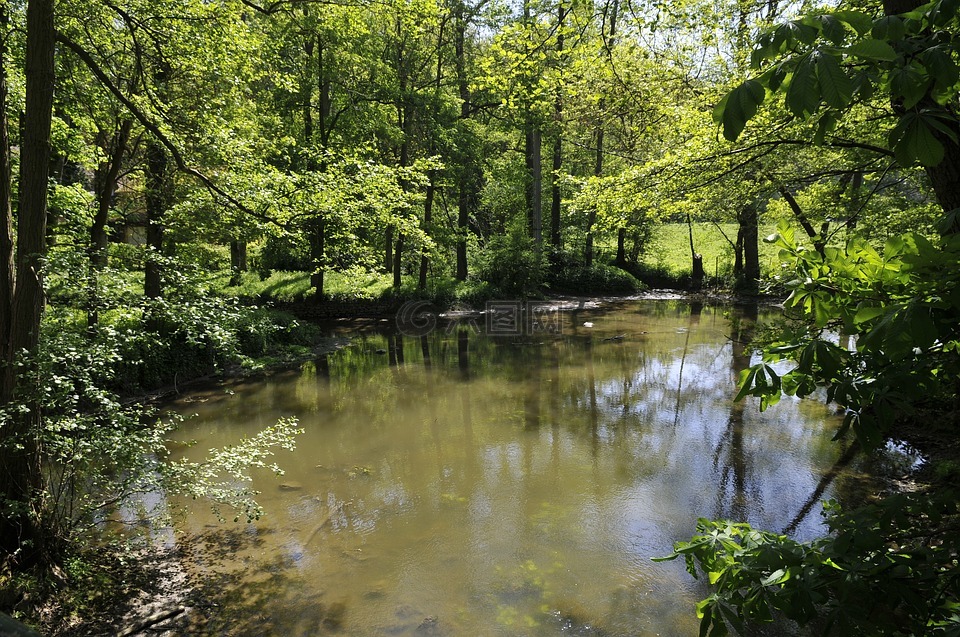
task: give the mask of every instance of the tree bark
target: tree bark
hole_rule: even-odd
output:
[[[234,286],[240,285],[242,273],[247,271],[248,267],[247,262],[247,242],[238,239],[230,241],[231,275],[229,285]]]
[[[132,120],[124,119],[111,141],[104,140],[103,149],[109,153],[109,157],[98,164],[94,177],[94,188],[97,208],[91,229],[91,263],[100,270],[107,265],[107,251],[108,244],[107,227],[109,212],[112,207],[124,155],[132,126]]]
[[[429,232],[429,229],[432,222],[432,212],[435,194],[435,189],[434,182],[435,176],[431,170],[430,182],[427,187],[425,195],[424,208],[424,216],[423,220],[425,231]],[[430,259],[426,248],[422,248],[419,274],[418,289],[422,290],[426,290]]]
[[[148,252],[145,266],[144,287],[144,297],[149,300],[162,298],[162,267],[161,262],[164,252],[164,217],[166,210],[166,203],[167,156],[164,148],[157,140],[150,140],[146,150],[146,172],[145,176],[147,225],[146,247]],[[155,310],[148,307],[146,330],[157,333],[160,329],[160,322]]]
[[[54,0],[29,0],[27,7],[27,28],[25,89],[26,97],[20,168],[20,202],[18,211],[15,286],[10,313],[10,336],[3,359],[5,367],[0,395],[0,405],[8,404],[18,393],[19,377],[23,372],[12,365],[22,352],[33,353],[37,347],[44,303],[42,268],[46,248],[47,192],[51,150],[50,138],[55,70]],[[13,415],[4,428],[4,455],[0,476],[0,496],[3,500],[3,513],[0,517],[0,548],[7,557],[29,562],[44,554],[49,548],[37,523],[36,495],[42,484],[41,463],[38,439],[41,423],[39,405],[33,405],[26,412]]]
[[[325,258],[325,221],[322,217],[312,220],[309,227],[311,263],[313,268],[310,279],[314,291],[313,296],[315,302],[321,302],[324,298]]]
[[[612,50],[616,43],[617,28],[619,5],[619,0],[613,0],[605,6],[601,19],[601,37],[604,43],[604,51],[608,64],[612,58]],[[599,115],[595,132],[596,149],[595,153],[594,176],[599,178],[603,175],[605,134],[604,127],[604,114],[606,101],[602,96],[598,103]],[[593,228],[596,222],[596,209],[592,205],[588,214],[584,260],[587,267],[592,267],[594,256],[594,243]]]
[[[758,211],[755,203],[752,202],[743,206],[738,213],[738,219],[742,240],[744,262],[742,276],[736,284],[739,289],[745,291],[757,291],[760,277],[759,252]]]
[[[615,264],[620,267],[624,267],[627,263],[626,254],[626,228],[622,227],[618,229],[617,250]]]
[[[472,204],[476,199],[473,188],[473,158],[468,148],[462,154],[462,162],[458,182],[458,213],[457,222],[458,238],[456,244],[456,279],[463,282],[468,276],[467,240]],[[465,48],[466,32],[465,8],[463,0],[456,1],[454,17],[455,21],[454,35],[455,57],[455,70],[460,101],[460,122],[464,137],[468,134],[468,129],[464,124],[470,117],[471,96],[466,68]]]
[[[393,260],[393,288],[400,288],[402,282],[401,278],[402,274],[402,258],[404,243],[404,238],[402,233],[398,233],[397,240],[394,249]]]
[[[528,121],[528,129],[525,136],[525,149],[527,178],[526,199],[529,235],[539,248],[542,240],[542,166],[541,143],[541,131],[535,123]]]
[[[0,348],[10,341],[12,301],[15,288],[14,237],[12,210],[12,175],[9,133],[6,114],[8,91],[6,76],[7,45],[6,40],[8,21],[6,2],[0,2]],[[5,363],[7,352],[0,349],[0,387],[2,386],[6,368]]]
[[[553,156],[551,182],[551,214],[550,235],[551,243],[555,254],[562,248],[561,223],[561,207],[562,195],[560,185],[560,171],[562,167],[563,151],[563,102],[561,85],[557,86],[554,104],[554,121],[556,132],[553,149]],[[557,9],[557,52],[562,53],[564,46],[564,23],[566,12],[564,5],[560,3]]]

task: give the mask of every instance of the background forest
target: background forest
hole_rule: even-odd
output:
[[[750,293],[767,287],[791,296],[786,308],[797,321],[767,356],[795,358],[798,371],[781,379],[765,364],[747,372],[740,394],[774,402],[782,392],[806,395],[825,383],[863,445],[876,445],[903,417],[949,413],[957,398],[956,210],[960,205],[957,2],[779,2],[775,0],[523,0],[380,0],[369,2],[142,0],[2,0],[0,12],[0,343],[4,344],[0,411],[3,421],[2,609],[20,611],[84,578],[83,553],[101,513],[130,493],[163,484],[210,495],[255,518],[256,504],[217,481],[218,469],[165,465],[161,448],[167,426],[118,398],[266,355],[277,341],[310,344],[310,328],[250,305],[274,301],[333,304],[429,299],[446,306],[514,295],[627,293],[649,285],[715,286]],[[704,631],[770,616],[770,608],[808,622],[817,604],[843,597],[820,583],[810,599],[775,597],[797,579],[765,553],[754,566],[756,596],[743,594],[744,580],[722,579],[715,559],[738,565],[731,540],[711,544],[704,569],[733,592],[704,611]],[[956,621],[957,566],[948,543],[928,577],[931,621]],[[263,464],[271,446],[292,444],[296,423],[285,422],[216,459],[220,468],[242,475],[242,465]],[[858,352],[843,352],[822,335],[836,326],[863,337]],[[827,571],[841,560],[821,547],[817,563]],[[680,552],[691,556],[708,544],[695,542]],[[779,226],[776,245],[759,241]],[[843,617],[845,630],[868,619]]]

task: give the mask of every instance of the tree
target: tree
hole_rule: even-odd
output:
[[[957,93],[953,43],[960,26],[955,2],[887,3],[881,19],[854,10],[811,15],[780,26],[760,39],[754,60],[775,59],[771,69],[733,90],[715,111],[727,137],[736,138],[764,100],[766,90],[782,93],[793,116],[814,122],[817,140],[824,143],[839,122],[857,116],[857,104],[871,100],[874,87],[883,88],[890,149],[903,166],[922,164],[944,213],[938,238],[914,232],[888,238],[882,248],[854,235],[843,247],[828,245],[814,232],[814,249],[804,245],[785,223],[774,239],[787,266],[785,311],[803,324],[764,350],[764,361],[742,372],[737,399],[759,397],[761,409],[780,400],[782,394],[809,396],[820,386],[826,387],[826,397],[844,410],[838,438],[851,431],[862,448],[875,448],[897,427],[912,421],[930,429],[938,423],[948,437],[956,437],[960,399],[960,299],[955,292],[960,251],[956,206]],[[677,544],[669,559],[684,556],[690,573],[707,572],[716,591],[698,605],[702,635],[725,635],[731,626],[741,631],[746,621],[771,622],[774,610],[804,625],[815,623],[822,634],[952,634],[957,631],[960,575],[956,561],[958,513],[954,472],[942,483],[844,512],[834,503],[824,505],[832,535],[803,543],[741,523],[701,520],[694,540]],[[830,329],[857,336],[852,350],[831,341]],[[790,360],[794,368],[781,375],[771,363]],[[866,147],[863,141],[844,142]]]
[[[948,215],[960,207],[960,128],[954,108],[960,69],[954,60],[956,45],[943,35],[958,30],[957,8],[951,3],[937,1],[921,7],[919,2],[886,2],[884,16],[875,20],[869,13],[854,10],[812,15],[781,25],[760,39],[752,57],[754,67],[764,72],[738,86],[716,107],[715,114],[727,138],[735,141],[766,98],[767,91],[784,95],[786,106],[792,115],[816,125],[815,140],[825,142],[842,118],[855,112],[858,105],[872,101],[877,89],[886,90],[889,144],[896,159],[905,167],[919,163],[925,170],[942,209]],[[948,220],[947,229],[955,229],[955,214]]]
[[[55,43],[54,0],[28,0],[26,17],[27,35],[25,64],[26,98],[19,181],[20,193],[16,231],[15,275],[12,279],[5,273],[7,297],[0,298],[0,310],[11,319],[5,326],[2,378],[0,385],[0,410],[4,410],[4,467],[0,474],[0,494],[5,502],[3,514],[0,518],[0,547],[8,558],[28,564],[44,557],[43,552],[52,548],[46,545],[38,522],[40,502],[37,497],[41,480],[41,455],[39,447],[40,405],[33,405],[29,411],[11,413],[7,411],[29,373],[29,358],[37,349],[44,303],[43,260],[46,249],[47,193],[50,158],[50,136],[53,104]],[[9,211],[11,203],[0,200],[0,209]],[[9,212],[5,212],[5,231],[10,232]]]

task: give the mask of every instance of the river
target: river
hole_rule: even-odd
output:
[[[831,440],[839,419],[821,401],[788,399],[762,413],[754,402],[732,402],[737,374],[758,359],[746,345],[757,326],[777,311],[674,299],[621,301],[569,311],[506,304],[499,315],[419,325],[400,334],[388,327],[351,332],[351,345],[268,379],[184,396],[174,407],[189,418],[179,435],[198,444],[181,453],[199,460],[207,449],[226,445],[292,415],[304,430],[295,452],[279,452],[275,459],[286,475],[259,472],[253,479],[266,515],[256,523],[218,524],[205,502],[187,502],[189,514],[178,520],[179,538],[190,538],[194,562],[213,584],[216,606],[208,609],[206,629],[213,634],[302,635],[695,635],[698,625],[693,605],[707,590],[684,571],[682,561],[655,564],[650,558],[669,553],[674,542],[690,538],[697,517],[728,517],[805,539],[824,533],[818,506],[804,508],[846,447]],[[861,474],[847,468],[826,485],[822,498],[855,499],[862,488]]]

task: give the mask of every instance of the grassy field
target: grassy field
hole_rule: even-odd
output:
[[[659,279],[681,283],[691,274],[691,262],[688,229],[687,224],[663,224],[656,228],[640,259],[642,270],[652,274]],[[244,273],[239,287],[227,287],[229,274],[225,272],[217,276],[216,288],[223,289],[226,293],[253,299],[267,298],[282,302],[295,302],[305,300],[311,292],[308,273],[276,271],[263,281],[255,272]],[[733,248],[723,235],[735,240],[737,229],[736,224],[720,224],[696,223],[694,227],[694,241],[696,249],[702,256],[709,285],[728,287],[732,284],[734,256]],[[392,279],[391,275],[358,271],[328,272],[325,277],[325,293],[329,299],[379,299],[390,293]],[[760,228],[760,250],[761,272],[766,279],[778,269],[777,251],[774,247],[762,241],[762,237],[772,234],[776,229],[772,226]],[[447,297],[457,301],[456,283],[449,281],[431,281],[431,288],[442,288],[427,295]],[[402,295],[415,295],[415,282],[412,276],[405,276]],[[605,245],[600,248],[605,255],[613,255],[616,246]]]
[[[643,267],[671,278],[681,278],[690,274],[692,268],[689,241],[689,232],[686,224],[664,224],[655,229],[650,241],[640,259]],[[716,225],[705,223],[695,223],[693,229],[695,249],[702,255],[705,272],[709,280],[718,277],[722,284],[730,284],[734,261],[734,250],[723,234],[735,241],[737,232],[737,225],[732,223]],[[774,233],[775,227],[760,227],[760,262],[762,275],[766,278],[778,269],[777,249],[761,240],[764,236]]]

